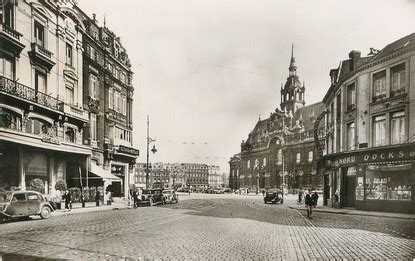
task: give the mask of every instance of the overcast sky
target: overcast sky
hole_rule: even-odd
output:
[[[150,136],[156,139],[157,154],[150,156],[150,161],[203,163],[220,165],[223,171],[229,172],[228,158],[240,151],[240,144],[254,127],[259,117],[265,118],[280,105],[280,87],[287,77],[292,42],[295,46],[294,53],[300,78],[306,85],[306,105],[321,101],[329,86],[329,70],[337,67],[341,59],[347,59],[350,50],[360,50],[365,56],[371,47],[381,49],[387,44],[415,31],[415,0],[350,0],[346,1],[310,0],[295,1],[290,0],[95,0],[81,0],[77,3],[91,17],[95,12],[101,25],[105,15],[106,25],[120,37],[129,54],[134,74],[134,146],[140,150],[139,162],[146,162],[146,116],[150,114]]]

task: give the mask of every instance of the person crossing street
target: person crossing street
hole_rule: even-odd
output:
[[[310,194],[311,194],[310,190],[309,190],[305,197],[305,203],[307,211],[307,217],[311,219],[313,218],[311,217],[314,203],[312,198]]]

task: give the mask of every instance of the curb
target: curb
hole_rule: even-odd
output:
[[[410,217],[393,215],[386,215],[386,216],[378,214],[364,213],[355,212],[341,211],[333,211],[321,209],[316,209],[312,210],[316,212],[327,213],[335,214],[348,215],[365,216],[376,217],[391,218],[402,219],[415,220],[415,215],[414,217]],[[301,210],[305,211],[307,209],[291,206],[289,206],[290,209]]]
[[[105,208],[99,207],[89,207],[72,209],[71,211],[63,211],[61,210],[57,211],[55,210],[52,215],[54,216],[69,215],[94,212],[100,211],[119,210],[128,209],[133,208],[130,206],[114,206],[110,208],[104,207]]]

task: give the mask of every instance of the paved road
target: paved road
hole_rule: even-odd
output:
[[[415,220],[342,215],[316,212],[312,221],[304,217],[305,212],[289,209],[286,204],[282,205],[263,204],[261,196],[221,195],[194,194],[190,196],[182,194],[179,204],[121,210],[112,210],[55,216],[48,220],[35,220],[0,224],[0,253],[17,253],[34,256],[57,258],[82,259],[90,258],[99,259],[127,258],[150,259],[285,259],[293,260],[326,259],[407,259],[415,257]]]

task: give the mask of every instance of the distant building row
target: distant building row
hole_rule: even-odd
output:
[[[222,187],[224,186],[223,173],[220,172],[220,166],[191,163],[152,163],[149,167],[148,183],[149,187],[158,188],[177,188],[186,187],[192,189],[201,189]],[[146,184],[146,163],[137,163],[135,168],[134,183],[137,188],[145,188]]]

